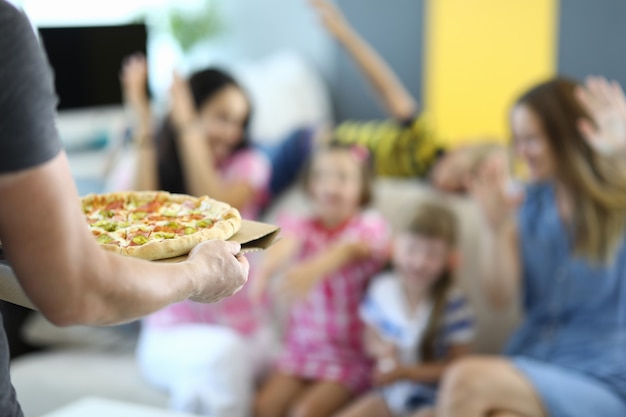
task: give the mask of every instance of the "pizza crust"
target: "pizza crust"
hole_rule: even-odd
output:
[[[242,220],[239,211],[225,203],[210,198],[206,196],[198,198],[186,195],[175,194],[159,191],[148,191],[144,192],[117,192],[104,195],[89,195],[82,198],[83,208],[104,202],[108,203],[120,200],[131,202],[137,207],[156,199],[181,204],[189,200],[195,200],[202,206],[206,207],[205,216],[216,220],[210,228],[200,230],[192,234],[179,236],[174,238],[157,241],[151,241],[139,246],[131,246],[123,247],[106,243],[100,244],[104,249],[124,255],[149,260],[157,260],[171,258],[188,254],[195,246],[204,241],[211,240],[227,240],[240,230]],[[141,221],[136,224],[143,224]]]

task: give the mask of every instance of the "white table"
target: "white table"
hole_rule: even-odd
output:
[[[94,397],[88,397],[42,417],[109,417],[113,416],[118,417],[198,417],[190,414],[177,413],[155,408]]]

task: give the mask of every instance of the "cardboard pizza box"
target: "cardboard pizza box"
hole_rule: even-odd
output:
[[[238,242],[242,245],[242,254],[264,250],[271,246],[277,239],[280,229],[276,226],[255,221],[243,220],[240,231],[233,236],[230,240]],[[16,278],[10,266],[3,257],[1,242],[0,244],[0,299],[29,308],[35,309],[32,303],[23,291]],[[180,257],[156,261],[157,262],[180,262],[185,260],[187,256],[180,256]]]

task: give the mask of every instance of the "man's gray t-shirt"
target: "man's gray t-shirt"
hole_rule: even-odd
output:
[[[0,0],[0,175],[35,167],[52,159],[60,152],[61,146],[54,122],[56,103],[52,74],[46,59],[29,22],[22,13],[4,0]],[[6,336],[0,327],[0,415],[10,417],[22,416],[9,375],[9,354]]]

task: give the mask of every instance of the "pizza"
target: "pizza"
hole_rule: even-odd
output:
[[[92,194],[82,198],[82,206],[90,230],[100,245],[106,249],[120,254],[150,260],[165,259],[187,254],[202,241],[216,239],[227,240],[240,230],[241,224],[241,217],[238,211],[227,204],[205,196],[197,198],[192,196],[158,191],[120,192],[101,195]]]

